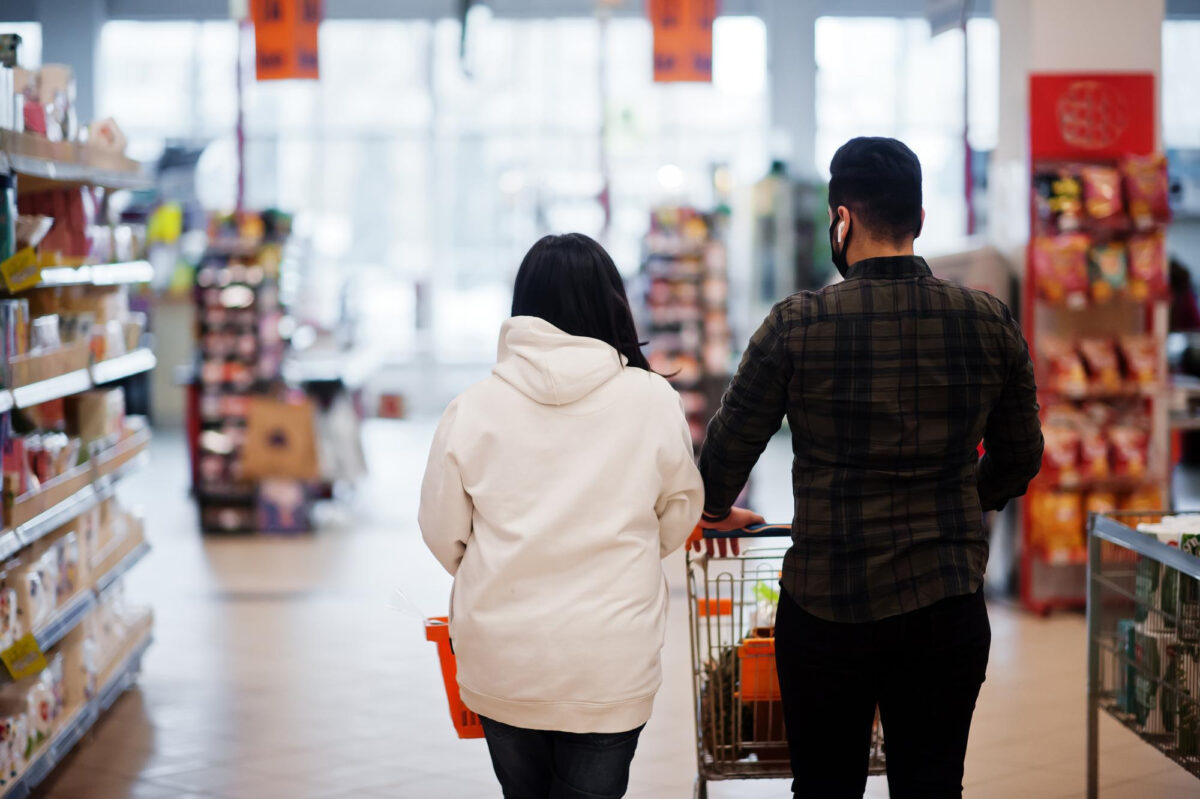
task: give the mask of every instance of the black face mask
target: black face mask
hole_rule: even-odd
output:
[[[837,227],[841,222],[840,217],[835,216],[829,228],[829,237],[832,256],[832,260],[839,273],[845,278],[847,274],[849,267],[846,261],[850,237],[850,232],[847,233],[842,242],[840,251],[838,250],[836,240],[836,231]]]

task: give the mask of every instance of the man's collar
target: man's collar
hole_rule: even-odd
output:
[[[924,259],[914,255],[869,258],[858,261],[849,266],[846,276],[846,280],[859,279],[898,279],[927,276],[931,276],[932,272]]]

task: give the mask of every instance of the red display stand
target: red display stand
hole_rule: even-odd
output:
[[[1032,75],[1030,80],[1031,230],[1023,295],[1022,324],[1036,368],[1047,444],[1042,473],[1033,483],[1022,505],[1020,595],[1024,607],[1042,615],[1056,608],[1082,608],[1086,601],[1086,519],[1089,512],[1133,508],[1167,501],[1170,443],[1167,412],[1165,343],[1168,319],[1165,250],[1160,246],[1165,204],[1147,209],[1143,189],[1144,162],[1129,162],[1131,156],[1153,156],[1156,144],[1155,82],[1152,73]]]

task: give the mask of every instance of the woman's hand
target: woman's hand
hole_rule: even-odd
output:
[[[704,539],[701,530],[706,529],[724,532],[728,532],[745,528],[753,525],[765,523],[765,519],[760,515],[744,508],[734,507],[725,518],[715,521],[710,521],[702,518],[689,541],[694,551],[701,552],[701,541],[710,558],[718,549],[721,557],[727,557],[730,552],[734,555],[740,554],[740,546],[738,538]],[[717,547],[713,548],[715,539]]]

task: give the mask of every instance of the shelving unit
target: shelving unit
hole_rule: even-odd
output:
[[[1030,230],[1021,319],[1036,369],[1046,448],[1042,471],[1023,500],[1019,578],[1021,603],[1034,613],[1085,606],[1087,581],[1086,519],[1090,513],[1164,506],[1169,492],[1170,424],[1168,414],[1166,338],[1169,317],[1166,256],[1162,241],[1165,211],[1150,211],[1142,186],[1127,158],[1152,156],[1153,140],[1128,150],[1115,143],[1107,149],[1085,148],[1043,132],[1047,127],[1058,137],[1057,126],[1042,124],[1036,100],[1032,112]],[[1034,77],[1030,97],[1041,97],[1052,89],[1038,89],[1039,81],[1075,80],[1075,76]]]
[[[648,356],[652,369],[666,376],[681,395],[695,448],[702,443],[707,424],[717,409],[730,374],[731,338],[728,316],[727,250],[723,239],[726,220],[721,214],[704,214],[691,208],[662,208],[653,212],[651,230],[644,241],[644,256],[641,274],[644,303],[640,329],[649,336]]]
[[[73,540],[74,522],[83,525],[88,515],[113,496],[120,481],[148,460],[151,432],[145,427],[131,431],[102,451],[90,451],[87,460],[6,501],[5,525],[0,531],[0,559],[21,561],[31,545]],[[9,382],[0,389],[0,414],[22,410],[96,389],[156,368],[155,355],[145,347],[125,351],[125,347],[84,334],[60,347],[33,350],[10,358],[7,371]],[[39,193],[81,187],[115,190],[152,188],[154,179],[139,163],[85,144],[49,141],[34,134],[0,130],[0,173],[12,181],[24,207],[27,198],[36,206]],[[96,664],[94,693],[83,690],[60,710],[48,739],[39,745],[18,775],[0,787],[1,799],[27,797],[54,769],[121,694],[132,686],[152,637],[152,613],[136,613],[129,617],[126,638],[109,640],[104,663]],[[78,653],[95,612],[126,613],[112,610],[122,578],[150,552],[139,525],[137,535],[111,535],[92,552],[85,549],[83,528],[79,527],[77,574],[65,583],[47,583],[75,593],[59,597],[52,614],[31,616],[33,637],[49,659],[57,653]],[[29,290],[44,289],[38,300],[44,305],[82,296],[71,287],[111,287],[149,282],[155,274],[152,265],[144,260],[82,265],[43,253],[39,279]],[[5,671],[0,678],[0,690],[25,690],[26,681],[14,685]],[[91,355],[93,351],[124,353],[98,361]],[[129,317],[117,317],[131,339]]]
[[[247,533],[259,530],[259,484],[242,473],[242,466],[250,409],[255,399],[269,397],[283,379],[286,343],[278,331],[283,312],[280,297],[279,275],[291,222],[287,216],[245,213],[213,224],[226,226],[212,232],[211,243],[197,271],[195,288],[198,365],[193,386],[195,393],[195,417],[189,426],[194,456],[194,493],[199,509],[201,529],[207,532]],[[250,236],[241,228],[259,228],[259,236]]]

